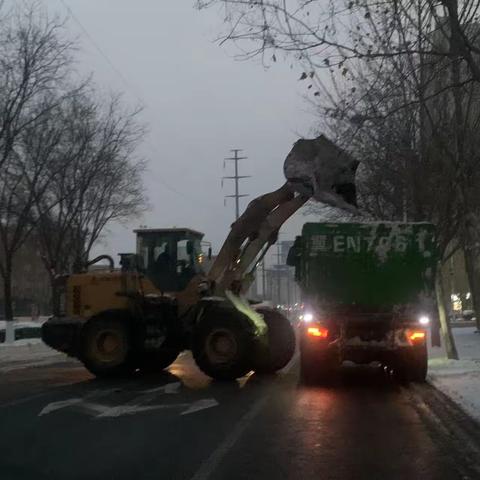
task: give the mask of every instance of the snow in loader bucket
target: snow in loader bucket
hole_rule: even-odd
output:
[[[324,136],[320,136],[314,139],[301,139],[296,142],[286,158],[284,165],[284,174],[291,188],[303,196],[312,197],[316,201],[357,213],[356,200],[355,175],[359,162]]]

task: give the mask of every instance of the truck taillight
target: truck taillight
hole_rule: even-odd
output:
[[[308,335],[312,337],[322,338],[326,339],[328,336],[328,329],[324,327],[320,326],[316,327],[308,327],[307,332]]]
[[[407,330],[406,333],[407,338],[413,343],[418,343],[424,341],[426,337],[426,333],[425,331],[415,330]]]

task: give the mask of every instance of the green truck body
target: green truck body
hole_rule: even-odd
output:
[[[361,363],[379,362],[399,377],[411,381],[424,381],[427,373],[427,324],[434,311],[435,268],[437,260],[434,225],[426,223],[306,223],[289,254],[287,264],[295,266],[295,273],[306,307],[300,326],[301,373],[305,375],[332,373],[345,360]]]
[[[390,308],[395,306],[410,305],[424,300],[432,295],[434,284],[434,276],[436,259],[434,226],[427,223],[308,223],[303,226],[296,273],[298,282],[305,296],[325,305],[357,305],[373,310]]]

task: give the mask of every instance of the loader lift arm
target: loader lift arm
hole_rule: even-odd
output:
[[[277,241],[278,233],[283,224],[311,198],[333,206],[356,212],[355,172],[358,166],[358,162],[322,135],[314,139],[301,139],[296,142],[286,158],[284,165],[284,172],[287,182],[277,190],[260,196],[251,201],[244,212],[232,225],[229,233],[208,275],[209,280],[214,286],[214,290],[220,293],[229,290],[237,294],[246,291],[252,279],[253,272],[272,244]]]
[[[208,275],[209,280],[215,283],[216,290],[231,290],[235,293],[243,292],[248,288],[251,275],[245,275],[249,272],[253,272],[268,250],[270,246],[276,242],[280,228],[292,215],[302,207],[309,198],[307,195],[296,194],[287,181],[283,186],[272,192],[260,196],[251,201],[242,215],[232,224],[231,229]]]

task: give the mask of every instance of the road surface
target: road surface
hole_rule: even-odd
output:
[[[296,359],[281,373],[273,377],[250,376],[233,383],[215,383],[198,371],[189,354],[185,352],[165,374],[112,381],[97,381],[73,360],[35,367],[18,363],[0,365],[0,476],[1,480],[130,479],[180,480],[323,479],[361,480],[408,479],[480,479],[480,435],[478,427],[442,395],[428,386],[399,386],[378,370],[369,368],[346,368],[337,383],[327,387],[301,385]]]

